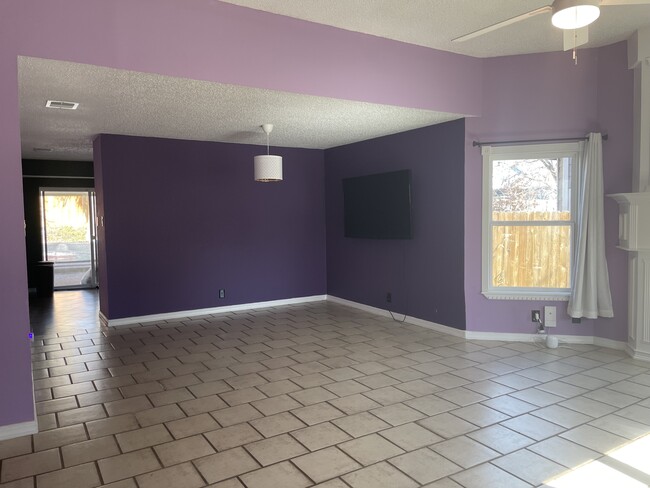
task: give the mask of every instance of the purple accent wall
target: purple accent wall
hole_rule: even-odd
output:
[[[253,179],[253,156],[265,151],[259,146],[106,135],[100,135],[96,146],[99,156],[96,168],[100,215],[105,221],[100,243],[104,248],[100,262],[101,311],[110,319],[326,294],[325,250],[325,212],[323,151],[318,150],[275,148],[274,153],[283,156],[284,181],[280,183],[256,183]],[[226,299],[218,299],[219,288],[226,288]]]
[[[464,140],[465,124],[463,119],[331,149],[325,151],[327,215],[327,272],[328,294],[361,303],[461,329],[465,329],[465,310],[463,280],[463,231]],[[392,171],[410,168],[412,181],[412,208],[413,240],[381,240],[345,238],[343,231],[343,211],[342,178]],[[386,304],[386,292],[392,292],[392,304]]]
[[[631,191],[632,105],[632,72],[626,69],[626,43],[620,43],[606,48],[579,50],[579,66],[574,66],[569,53],[552,53],[484,59],[482,117],[467,119],[465,179],[465,287],[467,310],[467,330],[479,331],[528,333],[535,329],[530,320],[530,311],[548,305],[556,305],[558,314],[557,334],[592,335],[623,341],[627,338],[627,271],[626,258],[615,246],[618,234],[617,205],[610,199],[605,200],[607,253],[615,317],[611,319],[583,320],[582,324],[574,325],[566,313],[566,302],[511,301],[486,299],[481,293],[481,254],[482,160],[479,148],[472,147],[472,140],[507,140],[564,137],[580,137],[593,130],[609,133],[609,140],[604,143],[605,193]]]

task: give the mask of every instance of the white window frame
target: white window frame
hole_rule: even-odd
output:
[[[492,287],[492,193],[492,169],[494,160],[507,159],[554,159],[562,157],[572,157],[571,178],[571,241],[570,246],[571,268],[573,272],[575,261],[574,245],[576,238],[578,178],[584,142],[561,143],[528,145],[482,146],[483,166],[482,253],[482,294],[489,299],[512,300],[544,300],[567,301],[571,293],[571,288],[561,289],[522,287]],[[544,226],[542,225],[556,225],[556,222],[532,221],[526,225]]]

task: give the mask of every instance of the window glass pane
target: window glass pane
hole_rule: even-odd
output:
[[[571,173],[571,157],[566,157],[551,159],[506,159],[492,161],[492,219],[500,221],[532,221],[571,220],[571,187],[570,183]]]
[[[571,239],[571,229],[570,225],[530,226],[518,226],[494,225],[492,229],[492,286],[497,288],[502,287],[566,288],[570,287]]]

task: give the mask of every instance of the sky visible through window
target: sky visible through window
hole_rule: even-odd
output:
[[[493,196],[493,211],[508,212],[554,212],[569,211],[571,199],[569,179],[570,175],[570,158],[557,158],[555,159],[529,159],[497,160],[493,161],[492,182]]]

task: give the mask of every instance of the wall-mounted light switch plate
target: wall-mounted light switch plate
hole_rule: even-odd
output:
[[[556,310],[556,306],[544,306],[544,323],[545,327],[556,327],[557,325]]]

